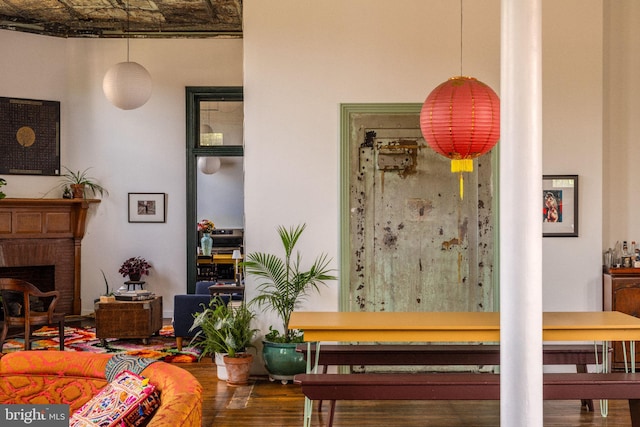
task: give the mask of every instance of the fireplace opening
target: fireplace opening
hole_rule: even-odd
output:
[[[45,292],[55,290],[55,265],[47,265],[45,266],[32,266],[10,267],[0,267],[0,277],[5,278],[11,278],[24,280],[36,286],[40,291]]]
[[[45,292],[55,290],[55,265],[48,265],[44,266],[3,267],[0,267],[0,278],[10,278],[23,280],[32,284],[37,287],[40,291]],[[24,315],[22,304],[22,296],[13,292],[4,292],[2,297],[7,299],[7,303],[11,315],[16,316],[20,316]],[[32,310],[39,311],[45,311],[53,297],[42,299],[30,298],[30,305]]]

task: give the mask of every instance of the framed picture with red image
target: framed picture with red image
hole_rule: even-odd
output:
[[[578,237],[578,175],[543,175],[542,200],[542,209],[543,237]]]

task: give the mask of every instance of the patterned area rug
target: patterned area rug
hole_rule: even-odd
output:
[[[177,351],[176,342],[171,324],[161,329],[159,334],[148,339],[146,345],[139,339],[107,339],[105,347],[95,336],[95,327],[65,327],[65,334],[64,345],[65,351],[86,351],[96,353],[109,353],[116,354],[121,353],[170,362],[196,362],[201,352],[197,348],[183,347],[183,351]],[[31,343],[32,350],[59,350],[58,330],[54,327],[45,326],[34,332],[35,339]],[[24,350],[24,338],[10,338],[5,341],[3,350],[5,353]]]

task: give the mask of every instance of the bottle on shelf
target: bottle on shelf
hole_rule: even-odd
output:
[[[622,267],[625,268],[629,268],[633,267],[633,263],[631,255],[631,253],[628,246],[627,241],[623,241],[622,252]]]
[[[620,242],[621,241],[617,241],[614,247],[613,256],[613,266],[618,268],[621,267],[622,259],[622,246]]]
[[[610,270],[613,266],[613,250],[614,249],[610,248],[608,250],[603,252],[603,268],[605,272]]]

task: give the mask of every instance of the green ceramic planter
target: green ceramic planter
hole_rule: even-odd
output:
[[[297,343],[278,343],[263,341],[263,359],[271,380],[279,380],[284,384],[293,379],[294,375],[306,372],[306,362],[302,353],[296,352]]]

